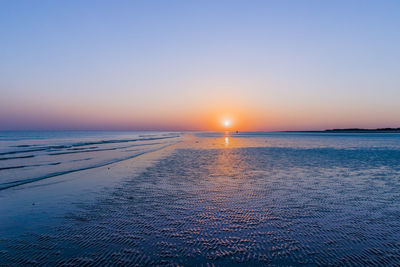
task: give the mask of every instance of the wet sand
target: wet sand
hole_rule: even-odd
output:
[[[396,265],[400,260],[400,208],[399,204],[400,150],[395,148],[372,149],[366,139],[339,140],[336,145],[331,145],[335,140],[322,141],[290,138],[277,141],[267,137],[219,136],[215,137],[187,135],[184,142],[172,145],[165,149],[106,167],[69,174],[69,180],[62,176],[50,182],[43,181],[2,194],[2,202],[14,203],[15,207],[2,205],[2,220],[7,219],[8,230],[3,227],[0,251],[0,264],[101,265],[199,265],[203,264],[226,265]],[[367,145],[356,148],[352,146],[356,141]]]

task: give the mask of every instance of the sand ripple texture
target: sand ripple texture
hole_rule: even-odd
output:
[[[180,149],[148,169],[144,173],[91,204],[66,215],[64,225],[43,233],[28,233],[24,239],[11,241],[2,239],[8,245],[0,253],[0,262],[12,265],[62,265],[66,266],[115,265],[125,266],[144,265],[251,265],[288,266],[292,265],[377,266],[398,265],[400,261],[400,152],[396,150],[371,150],[264,148],[253,147],[228,149]]]

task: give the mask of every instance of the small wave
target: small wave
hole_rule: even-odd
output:
[[[14,154],[23,153],[34,152],[46,150],[46,148],[39,148],[35,149],[25,150],[12,151],[4,152],[0,153],[0,155],[5,155]]]
[[[20,168],[24,168],[27,166],[11,166],[9,167],[2,167],[1,166],[0,171],[3,170],[16,169]]]
[[[26,156],[14,157],[10,157],[0,158],[0,160],[6,160],[19,159],[32,158],[35,156],[33,155],[30,155]]]
[[[30,145],[24,144],[26,145],[20,145],[10,146],[13,147],[23,147],[21,148],[25,147],[29,147],[37,146],[39,145]]]
[[[1,166],[0,171],[3,170],[16,169],[29,167],[33,167],[48,166],[52,166],[61,164],[61,162],[53,162],[55,163],[42,164],[28,165],[12,166],[6,167],[2,167]]]

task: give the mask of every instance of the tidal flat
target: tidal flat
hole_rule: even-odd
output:
[[[100,140],[117,140],[121,142],[90,142],[94,137],[87,134],[81,146],[65,146],[66,152],[80,152],[54,155],[54,139],[43,138],[32,143],[32,138],[3,141],[2,154],[19,145],[19,151],[29,150],[27,144],[48,149],[17,153],[21,158],[1,161],[0,164],[11,161],[22,166],[61,162],[57,165],[0,170],[1,184],[42,176],[47,172],[56,172],[56,168],[72,168],[75,164],[94,167],[49,177],[0,190],[0,265],[204,265],[312,265],[397,265],[400,261],[400,134],[306,133],[160,133],[151,137],[135,132],[136,138],[101,136]],[[146,152],[134,157],[129,156],[141,151],[128,151],[139,148]],[[63,139],[64,145],[77,143],[69,137],[68,142]],[[35,157],[22,158],[29,154]]]

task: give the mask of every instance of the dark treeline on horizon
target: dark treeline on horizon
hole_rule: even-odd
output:
[[[328,129],[323,132],[400,132],[400,128],[382,128],[372,129],[354,128],[348,128],[344,129]]]
[[[308,130],[302,131],[283,131],[286,132],[301,132],[320,133],[400,133],[400,128],[378,128],[374,129],[356,128],[345,128],[343,129],[329,129],[318,131],[319,130],[314,130],[306,131]]]

